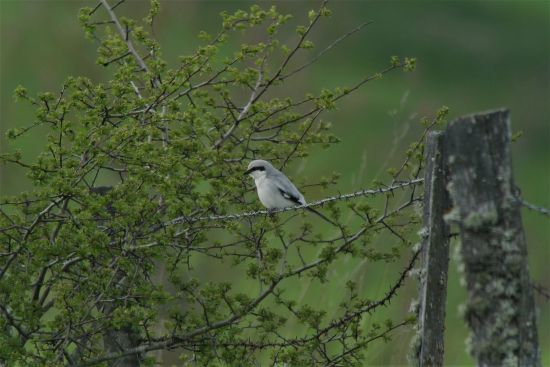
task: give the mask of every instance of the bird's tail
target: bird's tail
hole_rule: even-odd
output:
[[[339,228],[341,227],[336,223],[318,211],[311,207],[305,207],[307,210],[317,215],[329,223]]]

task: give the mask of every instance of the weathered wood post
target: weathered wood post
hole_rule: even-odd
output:
[[[427,135],[425,150],[425,166],[423,219],[422,266],[420,276],[420,292],[418,326],[419,338],[416,352],[419,366],[443,366],[444,349],[445,307],[449,253],[449,228],[442,217],[449,208],[449,201],[446,189],[446,173],[444,155],[442,150],[443,134],[439,132],[432,132]]]
[[[461,254],[464,267],[468,294],[466,314],[466,320],[471,330],[469,347],[479,366],[540,366],[534,299],[527,267],[527,250],[520,210],[513,179],[510,149],[511,131],[508,110],[497,110],[460,118],[450,123],[444,137],[446,155],[449,171],[449,181],[448,190],[453,203],[452,218],[458,223],[461,237]]]

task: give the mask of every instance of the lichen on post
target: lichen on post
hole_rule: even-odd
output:
[[[479,366],[541,366],[536,325],[536,314],[532,289],[527,266],[527,249],[519,205],[513,179],[510,149],[511,134],[509,112],[505,110],[497,110],[459,118],[452,122],[445,133],[445,142],[450,181],[447,187],[454,205],[453,216],[460,228],[461,252],[468,295],[465,316],[471,330],[469,349]]]

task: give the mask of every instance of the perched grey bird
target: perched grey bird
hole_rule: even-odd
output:
[[[307,204],[304,197],[295,186],[282,172],[278,170],[265,160],[254,160],[249,163],[248,168],[244,174],[249,175],[254,179],[259,199],[264,206],[269,209],[278,209]],[[338,225],[316,210],[310,207],[306,207],[307,210],[314,213],[333,225]]]

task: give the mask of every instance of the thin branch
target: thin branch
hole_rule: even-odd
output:
[[[358,350],[365,348],[366,350],[366,345],[376,340],[381,338],[385,338],[389,333],[396,329],[411,323],[411,321],[405,320],[389,328],[380,334],[372,337],[368,339],[354,347],[344,352],[329,363],[324,366],[328,367],[337,366],[341,366],[345,365],[338,360],[345,358],[345,356],[355,352]]]
[[[129,51],[134,57],[134,58],[143,71],[149,72],[149,69],[141,56],[139,55],[130,39],[128,31],[124,29],[113,10],[115,8],[110,6],[107,0],[100,0],[100,1],[108,13],[110,17],[114,23],[121,37],[125,42]],[[154,77],[153,82],[154,86],[159,88],[159,81]],[[120,2],[115,5],[115,7],[122,3]]]
[[[231,127],[214,145],[213,148],[215,149],[222,145],[232,134],[237,127],[243,119],[250,108],[254,102],[258,91],[262,81],[262,70],[258,70],[258,78],[248,101]]]
[[[258,100],[282,74],[287,65],[299,49],[312,29],[321,17],[322,10],[327,4],[328,0],[323,0],[321,6],[316,15],[302,34],[298,42],[294,48],[290,51],[285,59],[273,77],[269,79],[263,88],[256,97]]]
[[[336,46],[341,42],[353,34],[359,31],[368,25],[374,23],[374,21],[368,21],[359,25],[350,31],[341,36],[315,56],[313,59],[301,66],[285,75],[281,75],[279,78],[281,81],[288,78],[308,67],[319,60],[324,54],[328,52]]]
[[[232,324],[239,320],[246,315],[264,300],[267,296],[271,294],[277,285],[283,278],[273,280],[273,281],[268,288],[264,291],[255,299],[238,313],[227,319],[204,326],[179,337],[175,337],[159,342],[128,349],[117,353],[111,353],[95,359],[76,365],[79,366],[91,366],[103,362],[124,357],[129,355],[145,353],[145,352],[157,350],[176,345],[177,343],[209,332]]]
[[[29,337],[28,333],[24,331],[22,326],[17,322],[13,316],[12,316],[7,308],[1,304],[0,305],[0,310],[5,317],[8,324],[15,328],[19,334],[20,337],[24,344]]]

